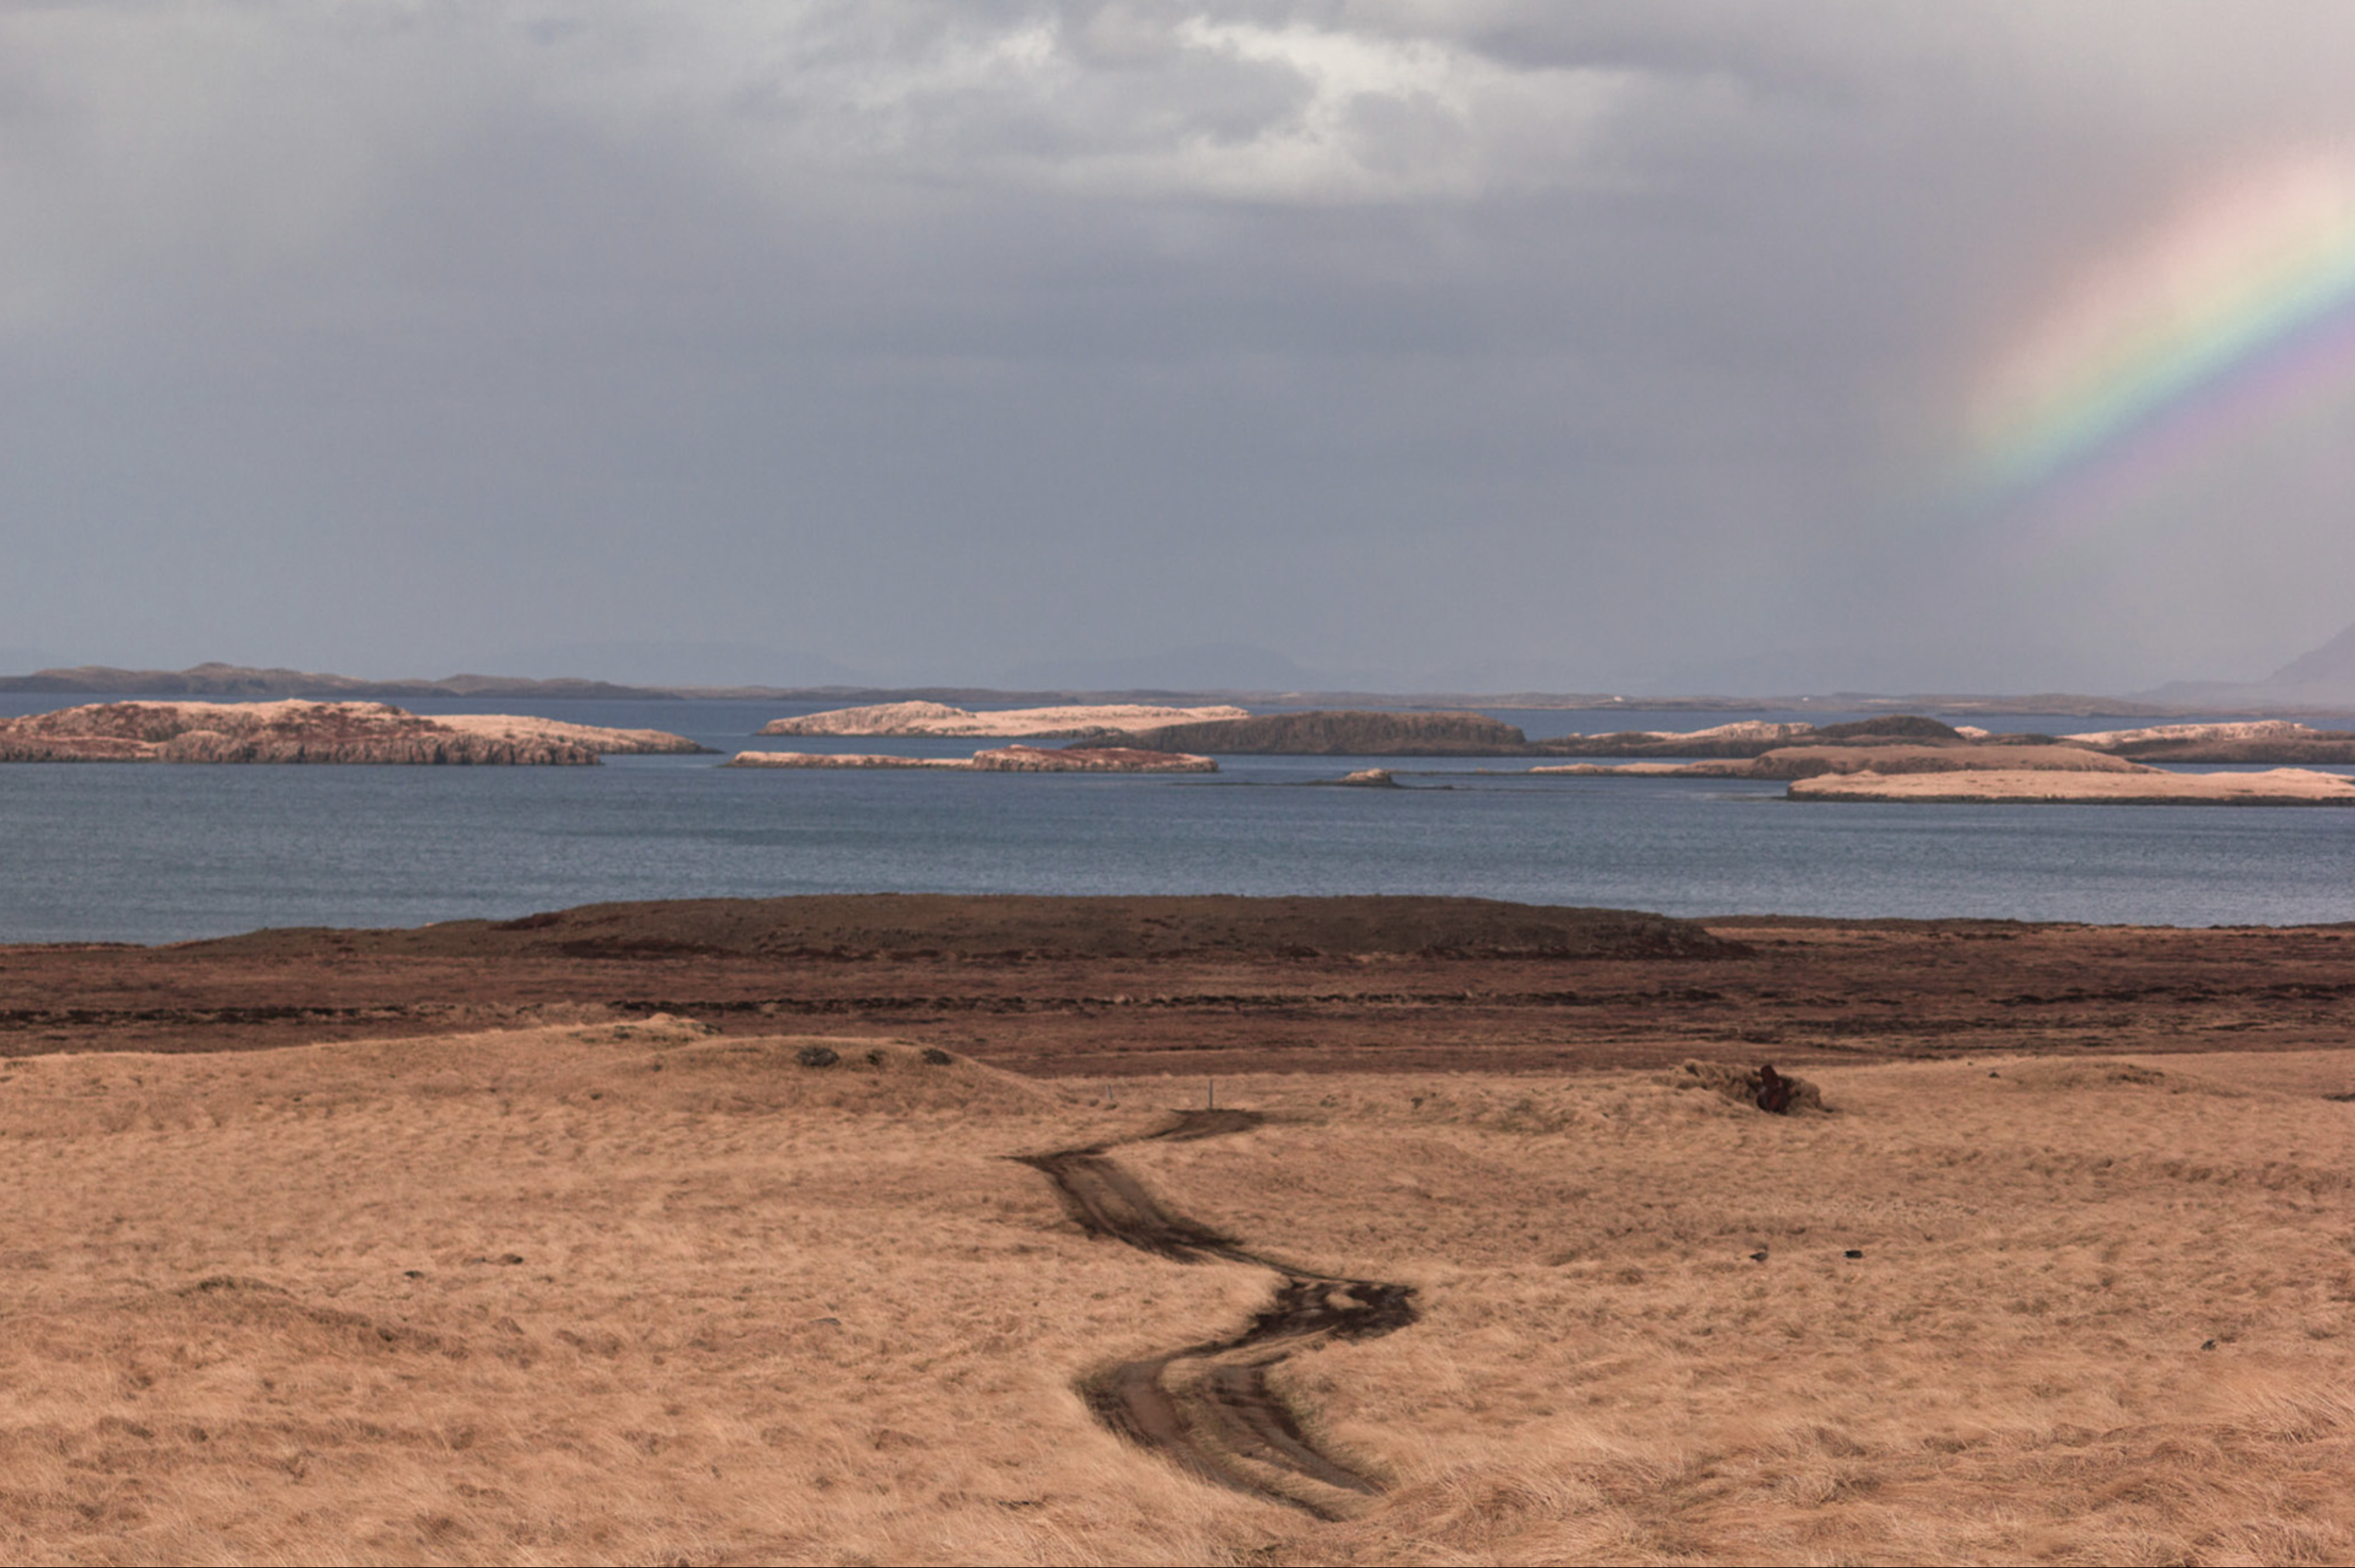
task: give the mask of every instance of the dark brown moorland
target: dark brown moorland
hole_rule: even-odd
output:
[[[672,1012],[735,1034],[890,1034],[1035,1075],[1467,1070],[1543,1072],[1667,1065],[1689,1057],[1798,1064],[2003,1054],[2339,1048],[2355,1033],[2355,926],[2208,930],[1953,921],[1841,921],[1748,916],[1687,922],[1645,914],[1444,899],[1029,898],[873,895],[596,905],[502,923],[456,922],[404,931],[287,930],[165,947],[74,944],[0,946],[0,1056],[83,1051],[217,1051]]]

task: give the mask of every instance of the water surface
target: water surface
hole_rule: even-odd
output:
[[[0,940],[168,941],[284,925],[392,925],[530,912],[601,900],[899,891],[1051,893],[1431,893],[1637,908],[1689,915],[1763,912],[1848,916],[1955,916],[2184,924],[2284,923],[2355,919],[2355,809],[1791,804],[1778,783],[1528,777],[1529,760],[1234,758],[1216,778],[721,770],[717,757],[614,758],[600,768],[247,767],[66,764],[0,766]],[[574,701],[541,705],[552,718],[673,729],[720,748],[889,750],[959,756],[988,742],[749,738],[778,704]],[[1694,728],[1735,715],[1506,715],[1535,734],[1619,727]],[[1370,764],[1396,768],[1406,790],[1293,787]],[[422,711],[513,709],[510,700],[405,704]],[[2003,720],[2007,727],[2087,729],[2115,721]],[[16,710],[39,710],[67,699],[16,696]]]

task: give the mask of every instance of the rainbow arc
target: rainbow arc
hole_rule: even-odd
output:
[[[2008,507],[2073,509],[2115,503],[2225,459],[2270,432],[2296,431],[2355,399],[2355,168],[2309,160],[2246,178],[2199,205],[2147,243],[2096,270],[2071,304],[2031,335],[1991,384],[1978,425],[1973,489]]]

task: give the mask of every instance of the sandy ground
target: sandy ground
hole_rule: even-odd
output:
[[[1814,1070],[1832,1114],[1772,1117],[1667,1072],[1271,1074],[1221,1078],[1219,1102],[1266,1118],[1212,1137],[1135,1142],[1204,1098],[1199,1078],[1025,1080],[884,1039],[730,1038],[658,1019],[232,1053],[45,1056],[0,1069],[0,1127],[13,1182],[0,1255],[0,1550],[16,1561],[1353,1562],[2344,1562],[2355,1557],[2355,1264],[2349,1256],[2355,1059],[2338,1051],[1888,1063]],[[1268,1375],[1303,1435],[1376,1487],[1324,1512],[1220,1484],[1111,1431],[1082,1393],[1092,1372],[1238,1332],[1281,1280],[1267,1263],[1175,1259],[1089,1234],[1020,1155],[1095,1143],[1161,1208],[1290,1268],[1411,1288],[1414,1321],[1376,1337],[1305,1343]]]

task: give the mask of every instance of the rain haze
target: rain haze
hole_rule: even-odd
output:
[[[336,0],[0,5],[1,661],[175,667],[209,658],[389,677],[473,670],[646,680],[1591,691],[2133,690],[2179,678],[2260,677],[2355,621],[2355,9],[2338,4],[437,4]]]

